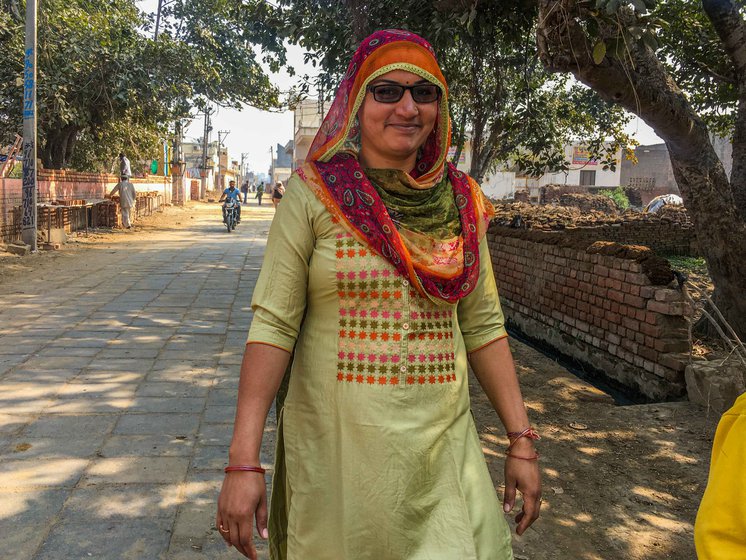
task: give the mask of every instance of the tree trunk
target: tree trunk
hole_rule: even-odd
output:
[[[45,144],[42,151],[42,160],[44,168],[49,169],[61,169],[65,168],[71,159],[79,130],[75,125],[68,125],[59,129],[53,130],[48,132]]]
[[[556,72],[572,72],[575,77],[593,89],[603,98],[621,105],[647,122],[666,143],[677,183],[696,229],[701,252],[705,258],[715,287],[715,300],[725,316],[742,339],[746,339],[746,227],[737,209],[729,180],[710,142],[706,126],[694,112],[683,94],[651,50],[635,44],[629,44],[629,56],[633,62],[607,58],[597,65],[592,58],[592,48],[579,22],[586,16],[575,0],[540,0],[537,40],[542,61],[548,70]]]

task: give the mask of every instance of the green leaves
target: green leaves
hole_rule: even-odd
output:
[[[594,62],[598,65],[602,62],[606,55],[607,49],[606,44],[602,41],[598,41],[595,45],[593,49],[592,54]]]

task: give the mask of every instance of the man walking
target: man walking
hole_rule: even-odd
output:
[[[131,168],[129,159],[125,155],[122,151],[119,155],[120,165],[120,176],[126,175],[128,178],[132,176]]]
[[[246,204],[249,190],[249,182],[245,180],[240,189],[240,190],[243,196],[243,203]]]
[[[121,174],[121,179],[108,195],[110,198],[118,194],[120,198],[119,202],[122,221],[123,226],[127,229],[131,229],[131,219],[130,215],[131,209],[135,204],[136,198],[136,193],[134,185],[129,180],[129,176],[125,174]],[[126,165],[130,165],[128,161]]]

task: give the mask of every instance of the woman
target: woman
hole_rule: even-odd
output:
[[[273,205],[276,209],[280,201],[283,197],[285,193],[285,188],[283,185],[283,183],[278,181],[275,185],[272,192],[272,201]]]
[[[504,511],[513,509],[516,487],[525,496],[523,509],[516,518],[519,535],[538,517],[541,497],[537,456],[508,346],[484,232],[493,211],[474,181],[444,162],[450,139],[446,84],[428,42],[410,32],[391,30],[374,33],[359,46],[310,151],[307,164],[290,179],[291,184],[272,224],[265,258],[252,303],[254,316],[242,366],[236,420],[216,521],[224,539],[249,558],[256,558],[252,537],[253,519],[261,536],[269,539],[271,558],[327,560],[512,559],[510,533],[486,465],[469,407],[467,358],[510,435]],[[258,459],[266,416],[289,363],[291,370],[284,406],[278,408],[277,448],[268,528],[266,490]]]

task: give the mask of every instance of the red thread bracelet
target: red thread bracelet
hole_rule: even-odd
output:
[[[253,466],[240,465],[236,466],[229,466],[225,467],[224,471],[225,473],[234,472],[256,472],[262,474],[266,473],[266,469],[259,467]]]

